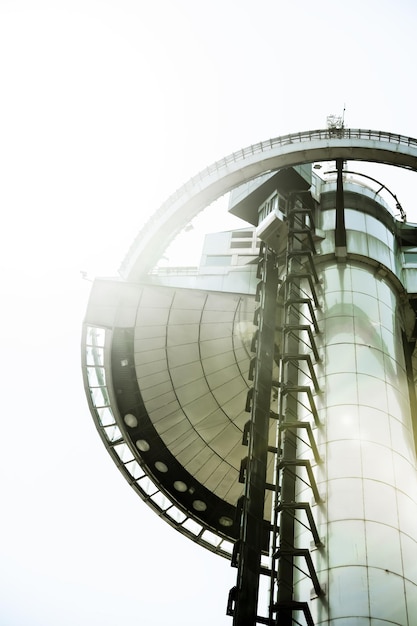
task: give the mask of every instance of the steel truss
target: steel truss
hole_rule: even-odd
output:
[[[233,626],[264,624],[271,626],[314,625],[308,601],[295,599],[294,588],[298,571],[310,577],[315,597],[323,594],[309,547],[297,545],[296,525],[300,524],[309,529],[314,545],[321,547],[321,542],[310,503],[297,500],[298,484],[301,480],[308,486],[316,502],[321,501],[313,466],[321,461],[314,433],[319,421],[315,400],[320,391],[315,368],[320,359],[316,341],[319,330],[316,312],[319,307],[318,286],[319,280],[315,265],[314,222],[312,213],[295,194],[290,197],[290,206],[287,216],[288,233],[286,254],[279,258],[266,244],[261,246],[258,268],[257,307],[254,320],[257,327],[252,343],[252,349],[255,355],[250,364],[249,378],[253,383],[246,400],[246,410],[252,414],[244,429],[242,444],[248,446],[248,454],[242,461],[239,480],[245,484],[244,493],[237,508],[240,522],[240,537],[235,546],[231,564],[238,569],[236,586],[229,593],[227,613],[233,617]],[[260,615],[258,608],[260,579],[263,575],[269,577],[269,598],[268,615]],[[264,520],[264,506],[267,492],[272,492],[272,516],[269,525]],[[300,441],[312,455],[312,460],[299,455]],[[274,469],[272,478],[266,473],[272,453]],[[276,441],[270,442],[270,431],[276,432]],[[268,566],[264,565],[264,555],[269,555]],[[274,367],[279,375],[274,377]],[[272,421],[277,428],[271,429]]]

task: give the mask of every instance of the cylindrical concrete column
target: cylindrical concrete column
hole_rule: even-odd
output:
[[[348,252],[354,250],[347,262],[338,262],[328,256],[319,265],[323,291],[323,306],[320,316],[322,333],[319,342],[322,359],[318,371],[322,393],[317,399],[322,426],[315,431],[323,461],[315,470],[323,502],[312,507],[324,545],[312,553],[320,583],[325,589],[325,596],[312,600],[311,607],[315,623],[330,626],[415,626],[417,613],[417,484],[416,458],[404,348],[406,329],[405,302],[400,282],[391,270],[378,273],[376,263],[383,254],[395,266],[394,240],[388,227],[371,216],[347,210],[347,226],[364,223],[365,229],[348,229]],[[310,595],[311,581],[302,576],[295,594],[301,598]],[[303,528],[296,539],[299,547],[310,547],[308,532]],[[328,253],[332,244],[331,230],[322,247]],[[304,501],[308,492],[303,484],[297,498]],[[325,215],[322,223],[331,223]]]

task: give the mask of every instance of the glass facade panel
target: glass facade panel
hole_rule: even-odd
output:
[[[401,490],[397,490],[399,529],[404,533],[414,538],[416,534],[415,527],[415,521],[417,518],[417,504],[412,498]],[[400,484],[403,490],[411,491],[410,487],[405,484]]]
[[[358,401],[360,405],[373,407],[373,408],[381,410],[386,410],[387,404],[387,393],[385,381],[376,377],[363,374],[357,374],[357,379]]]
[[[362,232],[358,231],[348,231],[346,236],[347,240],[347,248],[350,253],[356,254],[364,256],[369,256],[368,238],[366,234]]]
[[[391,385],[387,384],[387,409],[390,414],[402,420],[407,426],[409,425],[411,431],[411,419],[409,399],[408,395],[404,395],[399,392],[394,388]]]
[[[379,328],[379,339],[381,343],[380,347],[383,352],[387,354],[395,354],[398,350],[398,341],[393,333],[384,326],[382,324]]]
[[[388,243],[387,231],[387,227],[380,221],[376,218],[368,214],[365,214],[366,226],[366,231],[370,236],[374,237],[383,243],[387,245]]]
[[[395,452],[413,463],[415,462],[415,451],[412,434],[407,426],[403,421],[390,417],[389,419],[390,425],[390,429],[392,440],[392,447]]]
[[[356,230],[362,232],[366,232],[366,225],[365,216],[362,212],[351,209],[345,208],[345,223],[346,229]]]
[[[343,372],[355,372],[356,367],[355,344],[341,343],[339,344],[335,344],[329,345],[326,349],[326,369],[327,375]]]
[[[353,304],[355,312],[355,323],[356,333],[361,329],[365,329],[365,332],[369,332],[368,329],[369,325],[376,326],[379,324],[379,315],[378,300],[371,295],[361,292],[355,292],[353,299]]]
[[[329,443],[327,447],[327,463],[329,474],[334,478],[362,477],[361,449],[360,440],[348,439]]]
[[[331,609],[332,621],[336,619],[335,624],[339,621],[344,626],[359,626],[360,622],[358,618],[366,618],[369,613],[368,582],[368,573],[366,567],[354,566],[345,566],[330,570],[329,577],[329,587],[332,591],[332,604]],[[350,615],[354,606],[354,616],[350,624],[346,614],[346,606],[351,607]]]
[[[352,288],[356,292],[365,294],[372,297],[377,298],[377,288],[374,274],[365,269],[355,266],[353,267],[351,272],[352,276]],[[356,294],[354,299],[356,302]]]
[[[401,541],[401,554],[404,566],[404,575],[411,580],[415,580],[417,576],[417,542],[411,537],[403,533],[400,533]],[[415,589],[414,592],[417,598],[417,589]]]
[[[323,289],[326,294],[335,291],[339,293],[341,299],[344,299],[344,293],[352,291],[351,273],[351,269],[349,265],[342,264],[339,266],[330,266],[326,267],[323,273]]]
[[[384,523],[396,528],[398,524],[398,518],[396,502],[396,494],[395,487],[376,480],[364,480],[364,487],[365,509],[364,513],[367,520],[378,522],[384,521]]]
[[[365,522],[362,520],[348,520],[344,521],[333,522],[329,524],[328,530],[332,543],[332,549],[329,553],[329,565],[331,568],[349,565],[361,565],[364,561],[366,554],[365,529]]]
[[[104,352],[103,348],[99,348],[91,346],[86,346],[86,361],[87,365],[98,365],[102,366],[104,363]]]
[[[342,344],[351,342],[354,328],[353,320],[353,316],[337,316],[333,317],[329,317],[325,323],[326,342],[328,346],[334,344]]]
[[[359,478],[341,478],[330,480],[328,484],[328,520],[331,521],[353,519],[364,519],[363,481]]]
[[[374,348],[370,345],[366,345],[356,344],[356,370],[358,373],[371,374],[374,376],[384,376],[384,356],[382,351]]]
[[[327,375],[326,380],[327,406],[356,404],[358,401],[358,395],[356,379],[354,375],[347,377],[345,373]]]
[[[353,312],[352,293],[348,291],[344,293],[338,292],[333,292],[325,293],[324,298],[324,302],[326,309],[326,317],[337,316],[353,316]]]
[[[101,425],[105,427],[115,423],[115,419],[112,410],[110,406],[106,406],[108,407],[97,408],[97,412]]]
[[[380,481],[392,485],[395,483],[392,455],[391,449],[369,441],[367,442],[362,442],[361,448],[362,452],[362,459],[363,477],[369,479]]]
[[[376,619],[383,619],[394,624],[408,624],[406,606],[405,606],[404,583],[403,578],[394,574],[386,568],[383,569],[369,568],[369,589],[370,609],[372,616]],[[395,603],[392,599],[395,598]]]
[[[104,367],[100,367],[87,367],[87,372],[89,384],[92,387],[105,385],[105,372]]]
[[[417,487],[417,476],[414,467],[414,462],[411,462],[404,457],[394,452],[393,456],[395,475],[395,480],[397,485],[400,490],[406,493],[415,494]]]
[[[92,401],[95,407],[101,407],[110,405],[107,389],[103,387],[104,388],[91,388],[90,390]]]
[[[327,417],[326,421],[327,429],[327,440],[329,441],[342,439],[343,440],[351,438],[354,439],[359,439],[360,435],[359,406],[355,405],[347,405],[340,407],[342,406],[329,407],[326,412]]]
[[[106,436],[109,441],[113,443],[113,442],[118,441],[122,439],[122,437],[121,433],[119,429],[116,425],[112,425],[105,428],[105,430]]]
[[[406,579],[404,582],[405,590],[407,605],[407,609],[409,617],[409,623],[408,621],[409,626],[412,626],[412,620],[413,616],[417,615],[417,585],[412,582]],[[412,581],[417,579],[415,572]]]
[[[389,250],[388,246],[384,243],[377,239],[373,237],[368,237],[369,247],[369,256],[387,267],[392,271],[395,272],[395,267],[392,262],[392,257]]]
[[[387,447],[391,447],[392,443],[390,421],[386,412],[368,407],[359,407],[360,435],[361,440],[365,443],[370,442],[378,443]]]
[[[321,255],[329,254],[333,254],[334,252],[335,246],[334,235],[334,231],[326,231],[326,235],[325,239],[320,242],[319,246],[319,250]]]
[[[383,523],[377,523],[366,520],[365,525],[367,552],[367,562],[369,567],[378,568],[382,570],[397,574],[402,573],[402,560],[400,538],[400,534],[398,530]]]
[[[86,344],[90,346],[104,347],[105,343],[105,330],[101,328],[95,327],[87,327]]]
[[[391,303],[387,304],[381,300],[379,304],[379,312],[381,324],[387,329],[393,332],[396,326],[396,314],[395,307]]]
[[[133,455],[127,444],[123,442],[117,445],[113,448],[123,463],[127,463],[133,461],[134,459]]]
[[[335,228],[335,215],[336,213],[334,209],[330,209],[330,210],[323,211],[319,214],[321,219],[319,228],[325,231],[330,230],[334,230]]]

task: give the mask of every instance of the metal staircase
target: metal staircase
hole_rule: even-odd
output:
[[[248,447],[248,454],[241,462],[240,480],[245,484],[244,493],[237,508],[240,522],[240,537],[235,546],[231,564],[238,569],[236,586],[229,593],[227,615],[233,615],[233,626],[247,626],[257,624],[315,626],[307,599],[295,600],[294,587],[300,574],[310,578],[314,596],[319,596],[323,593],[308,546],[298,545],[296,529],[299,524],[310,530],[312,543],[319,547],[321,543],[310,502],[297,500],[300,480],[310,490],[315,502],[321,501],[315,477],[314,465],[321,462],[314,434],[319,421],[315,398],[320,391],[315,366],[320,359],[316,339],[319,329],[316,312],[319,307],[318,290],[319,281],[315,265],[314,222],[312,212],[294,192],[290,197],[286,219],[287,245],[285,253],[279,256],[265,244],[261,245],[258,268],[257,308],[254,322],[258,326],[251,346],[255,354],[251,362],[249,378],[254,381],[246,399],[246,410],[252,414],[244,430],[242,443]],[[269,577],[269,606],[267,615],[261,616],[258,611],[260,580],[264,576]],[[272,500],[272,514],[263,508]],[[276,439],[271,442],[271,431]],[[271,516],[271,523],[264,521]]]

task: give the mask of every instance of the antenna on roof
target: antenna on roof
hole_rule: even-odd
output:
[[[340,116],[333,114],[328,115],[327,118],[327,128],[331,131],[343,130],[344,128],[344,117],[345,107],[343,110],[343,114]]]
[[[343,112],[342,115],[331,114],[327,116],[327,127],[330,135],[335,135],[341,137],[343,136],[344,124],[344,119],[346,107],[344,104]]]

